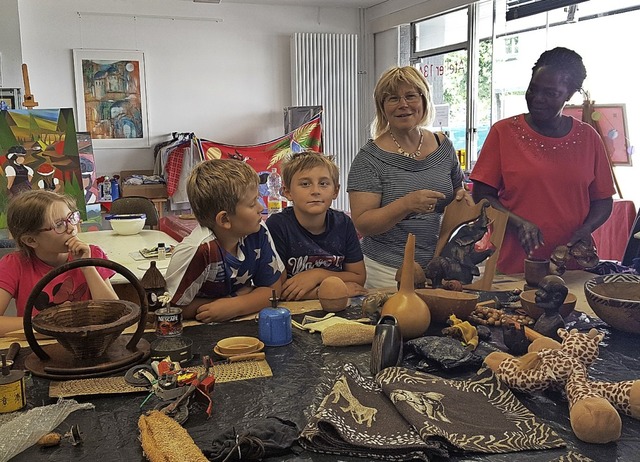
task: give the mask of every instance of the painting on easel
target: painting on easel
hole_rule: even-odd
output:
[[[578,106],[568,105],[564,107],[563,114],[570,115],[579,120],[585,121],[594,127],[602,137],[606,150],[610,157],[612,165],[620,165],[631,166],[632,162],[633,146],[628,137],[625,104],[593,104],[590,119],[585,118],[583,111],[583,105]]]
[[[72,108],[62,109],[9,110],[0,112],[0,228],[6,228],[6,214],[7,206],[11,198],[23,191],[31,189],[51,189],[74,197],[81,215],[86,219],[86,211],[75,125]]]

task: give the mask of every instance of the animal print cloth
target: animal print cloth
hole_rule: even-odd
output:
[[[474,378],[467,380],[450,380],[400,367],[387,368],[380,372],[374,381],[362,376],[353,364],[346,364],[335,384],[301,434],[300,444],[311,451],[393,460],[428,459],[432,456],[446,456],[451,452],[505,453],[517,451],[563,447],[565,443],[551,428],[541,422],[519,402],[509,389],[498,381],[489,369],[483,369]]]

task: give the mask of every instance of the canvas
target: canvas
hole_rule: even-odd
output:
[[[23,191],[31,189],[51,189],[74,197],[81,215],[86,219],[86,212],[74,118],[72,108],[58,109],[9,110],[0,112],[0,228],[6,228],[6,213],[8,204],[11,198]],[[21,155],[11,160],[7,156],[10,151],[20,151]]]

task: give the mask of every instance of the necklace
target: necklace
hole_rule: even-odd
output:
[[[400,145],[393,134],[393,132],[389,129],[389,133],[393,141],[397,147],[397,152],[403,156],[414,159],[422,154],[420,150],[422,146],[423,140],[423,133],[420,128],[420,136],[419,143],[417,148],[415,152],[410,153],[406,152]]]

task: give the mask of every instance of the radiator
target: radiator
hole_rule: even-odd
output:
[[[323,107],[323,139],[324,153],[333,155],[339,168],[341,189],[332,207],[339,210],[349,210],[348,198],[346,190],[349,167],[359,148],[358,103],[357,34],[296,33],[291,37],[292,102],[294,106],[307,106],[318,105]]]

